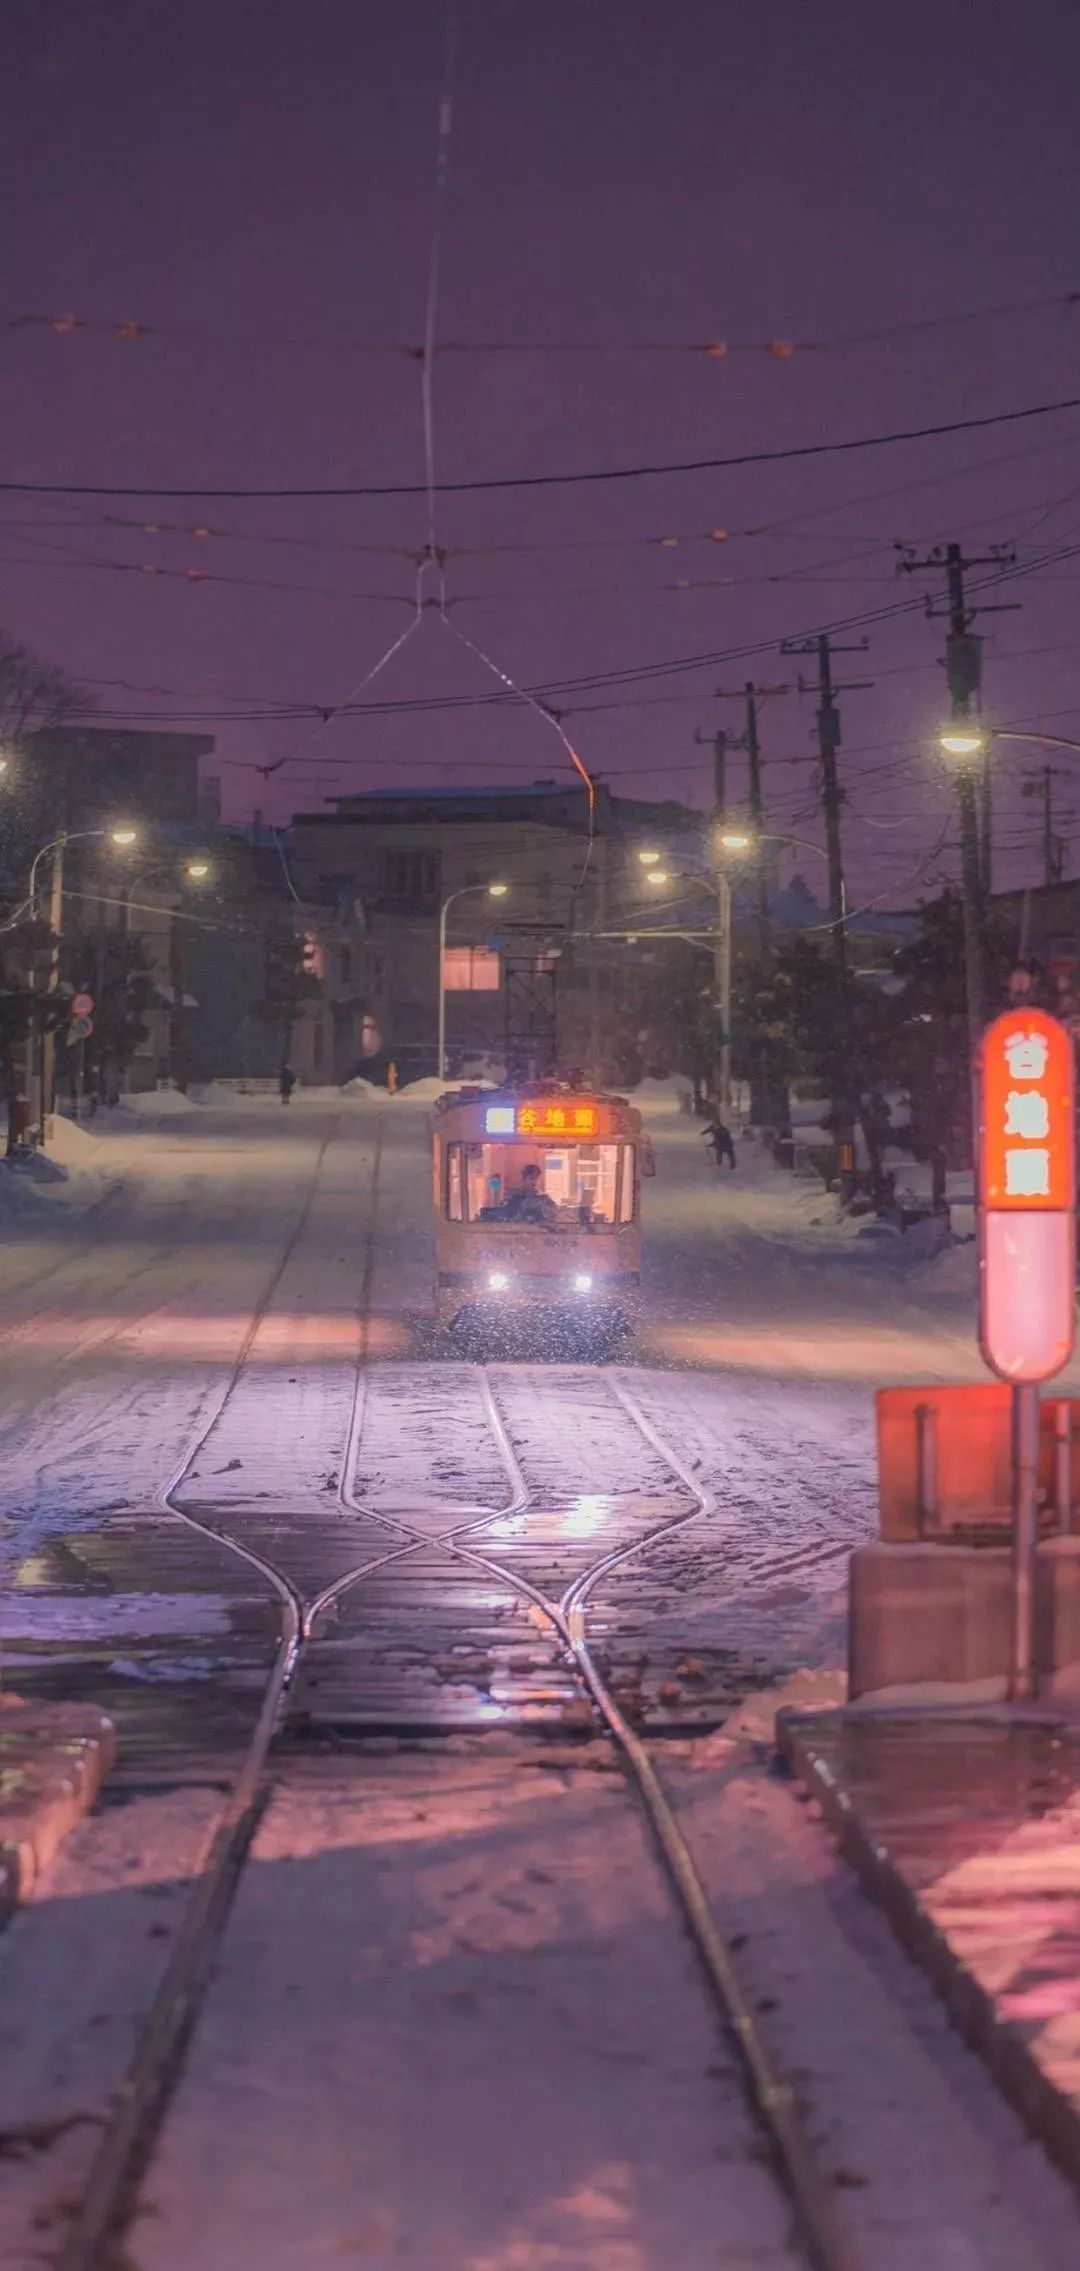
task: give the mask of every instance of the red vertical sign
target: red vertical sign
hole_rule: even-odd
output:
[[[1012,1382],[1036,1382],[1053,1377],[1067,1361],[1074,1343],[1076,1298],[1074,1057],[1072,1037],[1060,1022],[1035,1008],[1016,1007],[994,1021],[983,1036],[979,1062],[979,1113],[980,1336],[985,1359],[1000,1376]]]

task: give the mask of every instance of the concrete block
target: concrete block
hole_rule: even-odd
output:
[[[30,1892],[72,1828],[93,1803],[116,1753],[113,1722],[96,1707],[76,1704],[37,1705],[6,1696],[0,1702],[0,1919]]]
[[[975,1547],[929,1541],[896,1545],[877,1541],[858,1549],[851,1557],[849,1608],[849,1691],[852,1697],[901,1688],[1004,1691],[1011,1656],[1011,1551],[1006,1547]],[[1044,1678],[1080,1665],[1080,1538],[1054,1537],[1039,1543],[1036,1582],[1036,1663]]]

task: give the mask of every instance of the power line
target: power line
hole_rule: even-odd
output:
[[[1080,409],[1080,396],[985,415],[835,440],[705,458],[548,474],[525,474],[436,483],[436,495],[475,494],[507,490],[592,485],[821,458],[996,428]],[[0,493],[33,495],[304,500],[428,495],[428,483],[224,486],[214,485],[131,484],[0,480]]]
[[[743,337],[725,330],[707,338],[604,340],[573,339],[447,339],[432,343],[431,352],[440,356],[592,355],[599,356],[692,356],[720,362],[732,355],[762,355],[784,363],[799,354],[833,354],[1005,318],[1064,311],[1080,304],[1080,291],[1067,292],[924,317],[902,318],[860,331],[806,338],[794,336]],[[127,345],[184,343],[320,351],[330,346],[362,355],[422,361],[426,344],[409,340],[362,339],[343,334],[306,330],[301,334],[269,329],[227,333],[219,326],[178,325],[131,317],[99,316],[68,311],[42,312],[28,309],[0,321],[0,328],[10,333],[44,331],[60,337],[102,336]]]
[[[873,549],[894,543],[895,529],[874,539],[865,533],[806,530],[804,524],[873,503],[885,502],[927,488],[940,489],[942,475],[936,472],[768,520],[727,527],[654,532],[627,537],[577,537],[438,547],[442,561],[599,550],[673,549],[701,544],[717,549],[734,542],[784,537],[785,541],[859,543]],[[418,568],[426,557],[424,545],[379,545],[332,537],[303,537],[291,533],[242,530],[201,521],[179,522],[103,512],[78,514],[73,519],[42,522],[36,519],[5,519],[0,526],[19,530],[44,546],[49,536],[60,530],[123,529],[150,535],[181,536],[201,543],[218,542],[273,546],[403,560]],[[961,481],[1080,443],[1080,432],[979,459],[948,474],[949,482]],[[1039,519],[1068,501],[1072,491],[1056,507],[1040,508]]]

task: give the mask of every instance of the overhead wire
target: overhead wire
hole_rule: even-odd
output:
[[[584,468],[565,472],[516,474],[438,482],[438,495],[458,495],[599,485],[761,465],[815,460],[997,428],[1080,410],[1079,396],[1020,406],[1008,410],[861,435],[849,435],[830,440],[684,460],[649,462],[625,466]],[[0,479],[0,493],[28,495],[305,500],[426,496],[429,483],[228,484],[115,483]]]
[[[705,338],[604,340],[556,338],[493,339],[445,339],[431,344],[433,356],[595,355],[604,357],[633,355],[698,356],[721,362],[731,355],[764,355],[785,363],[798,353],[833,354],[1005,318],[1065,311],[1080,305],[1080,292],[1070,291],[927,316],[900,319],[857,331],[814,337],[774,335],[755,338],[732,336],[729,328]],[[312,330],[291,334],[264,328],[227,334],[222,327],[161,323],[141,318],[91,315],[74,312],[26,310],[0,319],[0,331],[46,331],[58,337],[105,336],[126,344],[188,342],[206,344],[317,351],[327,346],[364,355],[421,360],[425,346],[406,340],[374,340]]]

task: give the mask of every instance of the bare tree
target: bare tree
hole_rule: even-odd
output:
[[[80,689],[56,666],[45,661],[0,626],[0,744],[17,749],[28,732],[56,726],[77,709],[85,708],[85,698]]]

